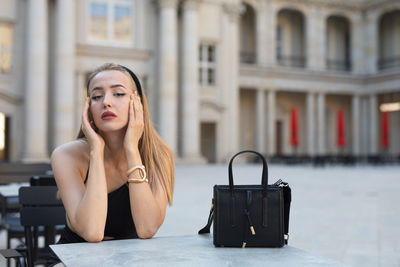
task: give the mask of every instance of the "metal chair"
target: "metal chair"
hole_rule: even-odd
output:
[[[19,211],[21,207],[18,196],[7,197],[1,196],[1,210],[2,218],[1,222],[0,227],[7,231],[7,249],[11,249],[11,239],[19,239],[20,245],[24,245],[23,237],[25,237],[24,228],[20,222],[20,216]],[[35,247],[37,246],[39,236],[46,236],[45,244],[54,243],[54,238],[56,234],[60,234],[63,227],[60,226],[55,229],[51,227],[44,228],[44,227],[33,227]],[[57,186],[53,175],[35,175],[30,178],[30,186]],[[8,260],[7,262],[7,266],[11,266]],[[52,238],[49,240],[47,239]]]
[[[41,264],[46,263],[46,257],[50,251],[47,245],[45,248],[39,248],[35,239],[34,229],[41,226],[48,227],[52,227],[65,224],[65,211],[62,202],[57,196],[57,187],[53,186],[33,186],[29,187],[21,187],[19,190],[19,199],[22,206],[20,213],[20,220],[21,224],[24,228],[25,243],[26,247],[23,249],[0,251],[3,256],[7,258],[17,258],[25,257],[28,267],[34,266],[34,264]],[[9,257],[4,254],[13,254],[9,252],[14,252],[14,254]],[[47,237],[46,240],[50,240]]]
[[[17,238],[21,240],[24,236],[24,232],[22,227],[19,222],[19,212],[21,205],[20,205],[18,196],[6,197],[1,195],[0,201],[1,205],[1,218],[0,229],[6,230],[7,234],[7,248],[10,248],[11,239]]]

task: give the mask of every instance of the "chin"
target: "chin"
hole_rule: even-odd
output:
[[[125,129],[126,128],[125,125],[121,126],[122,125],[100,125],[102,126],[98,127],[99,131],[102,132],[108,133],[109,132],[117,132]]]

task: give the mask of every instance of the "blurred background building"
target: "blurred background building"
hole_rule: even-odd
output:
[[[240,149],[255,149],[269,156],[291,155],[300,156],[350,155],[360,157],[375,155],[400,156],[400,1],[389,0],[156,0],[0,0],[0,160],[19,161],[46,161],[55,146],[75,138],[79,129],[87,76],[96,67],[106,62],[114,62],[128,66],[140,77],[149,100],[152,120],[179,160],[187,162],[224,162]]]

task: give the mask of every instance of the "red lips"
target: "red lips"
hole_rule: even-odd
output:
[[[101,118],[104,120],[109,120],[117,117],[117,115],[110,111],[105,111],[104,113],[103,111]]]

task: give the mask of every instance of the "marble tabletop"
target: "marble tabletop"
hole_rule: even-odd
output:
[[[189,236],[157,237],[145,240],[136,239],[104,241],[99,243],[82,243],[51,245],[51,248],[66,266],[169,266],[243,266],[247,265],[252,266],[345,266],[347,265],[320,257],[290,246],[286,246],[282,248],[214,248],[211,235],[194,235]]]

